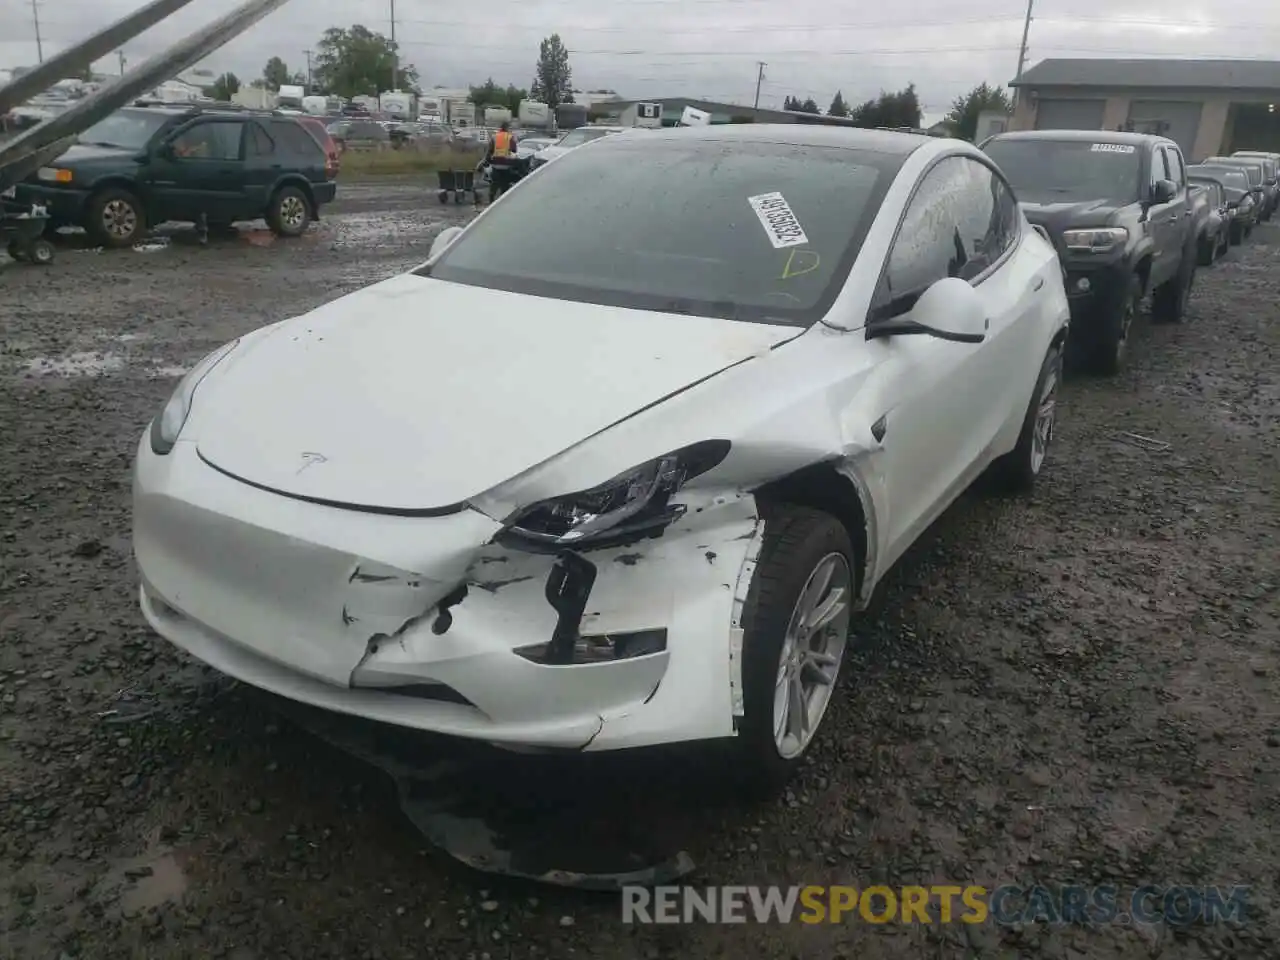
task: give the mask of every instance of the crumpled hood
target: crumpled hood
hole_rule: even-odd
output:
[[[1101,199],[1084,201],[1039,203],[1023,200],[1021,206],[1029,222],[1043,226],[1052,234],[1071,229],[1109,226],[1119,207],[1112,201]]]
[[[189,430],[206,462],[243,481],[292,496],[393,511],[431,511],[455,506],[538,464],[649,405],[804,332],[802,328],[746,323],[565,302],[404,275],[359,291],[285,323],[232,352],[199,386]]]

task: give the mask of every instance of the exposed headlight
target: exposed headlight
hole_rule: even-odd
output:
[[[239,344],[237,339],[214,350],[197,363],[182,379],[160,413],[152,422],[150,432],[150,444],[154,454],[163,455],[172,450],[189,416],[195,391],[201,381],[212,369],[219,362]]]
[[[73,171],[69,169],[46,167],[38,168],[37,175],[37,179],[46,182],[69,183],[73,181]]]
[[[1127,241],[1129,234],[1125,228],[1117,227],[1106,228],[1074,230],[1065,231],[1063,235],[1065,245],[1069,250],[1080,251],[1104,251],[1112,248]]]
[[[596,547],[656,534],[681,516],[685,510],[683,505],[670,503],[670,499],[686,482],[712,469],[725,459],[732,445],[726,440],[713,440],[694,444],[637,466],[593,488],[543,501],[521,510],[508,520],[502,536],[526,547],[535,546],[553,550],[589,545]]]

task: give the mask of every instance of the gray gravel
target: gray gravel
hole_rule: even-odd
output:
[[[155,252],[100,253],[69,246],[49,270],[0,263],[0,544],[0,955],[18,957],[445,958],[561,957],[646,958],[1277,957],[1280,827],[1277,433],[1280,357],[1280,228],[1263,228],[1225,263],[1201,273],[1188,322],[1138,331],[1132,370],[1113,381],[1072,380],[1064,393],[1059,437],[1044,484],[1032,501],[965,496],[891,578],[885,613],[868,618],[812,768],[776,803],[731,805],[711,791],[667,785],[666,828],[688,843],[703,883],[982,883],[1251,884],[1254,912],[1244,930],[1202,926],[1184,930],[826,926],[623,927],[615,899],[504,882],[465,870],[425,845],[399,813],[393,788],[382,776],[300,731],[247,690],[213,676],[151,635],[137,611],[129,537],[129,469],[136,441],[183,367],[225,340],[421,262],[436,230],[464,215],[414,184],[343,187],[343,199],[304,240],[256,246],[250,232],[201,247],[183,230]],[[1114,438],[1125,430],[1170,444],[1154,453]]]

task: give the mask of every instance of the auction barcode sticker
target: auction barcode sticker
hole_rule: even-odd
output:
[[[1130,144],[1108,143],[1094,143],[1091,148],[1091,152],[1102,152],[1126,154],[1132,154],[1136,152],[1136,147]]]
[[[748,201],[764,228],[773,247],[779,249],[806,244],[808,239],[791,208],[780,191],[749,197]]]

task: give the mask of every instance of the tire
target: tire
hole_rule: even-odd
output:
[[[1143,296],[1143,283],[1139,276],[1131,275],[1124,297],[1107,315],[1101,317],[1096,330],[1087,343],[1089,369],[1096,374],[1112,376],[1120,372],[1126,360],[1134,322]]]
[[[266,219],[269,227],[274,234],[281,237],[294,238],[302,236],[306,231],[312,219],[311,206],[306,194],[299,187],[285,186],[277,190],[270,201]]]
[[[30,262],[36,265],[45,266],[50,265],[55,259],[56,251],[52,243],[45,239],[41,238],[31,243],[27,250],[27,256]]]
[[[1244,234],[1243,227],[1236,223],[1232,223],[1228,231],[1228,235],[1229,243],[1234,246],[1239,245],[1244,241]]]
[[[116,249],[131,247],[142,238],[147,229],[145,210],[139,198],[126,188],[109,187],[93,195],[88,203],[84,228],[93,242],[100,246]]]
[[[22,261],[26,259],[26,250],[24,245],[15,240],[9,242],[6,251],[9,257],[16,261]]]
[[[755,573],[746,600],[743,617],[742,671],[744,714],[735,743],[735,774],[754,788],[773,793],[790,779],[813,743],[838,683],[857,583],[856,560],[846,528],[833,516],[810,508],[783,504],[766,508],[764,540]],[[824,568],[831,571],[828,591],[819,591],[813,609],[819,609],[839,588],[844,594],[833,603],[840,604],[821,639],[822,666],[812,659],[808,673],[782,661],[789,647],[798,655],[811,647],[808,641],[787,644],[787,634],[801,608],[806,589]],[[776,698],[784,670],[804,688],[804,676],[816,681],[819,669],[828,682],[816,682],[806,696],[808,725],[797,740],[789,730],[775,737]],[[800,717],[800,713],[787,713],[785,697],[782,715]]]
[[[439,203],[444,205],[447,201],[448,197],[448,193],[444,190],[440,190],[437,194]]]
[[[1211,266],[1215,260],[1218,243],[1216,236],[1211,238],[1206,236],[1197,241],[1197,261],[1200,266]]]
[[[1194,256],[1186,255],[1176,275],[1153,291],[1152,308],[1152,319],[1160,323],[1180,323],[1185,318],[1194,284],[1197,264]]]
[[[1001,490],[1010,493],[1027,493],[1032,490],[1043,469],[1056,425],[1056,406],[1063,373],[1063,353],[1058,346],[1050,348],[1042,363],[1017,442],[1013,451],[997,459],[992,465],[991,476]]]

